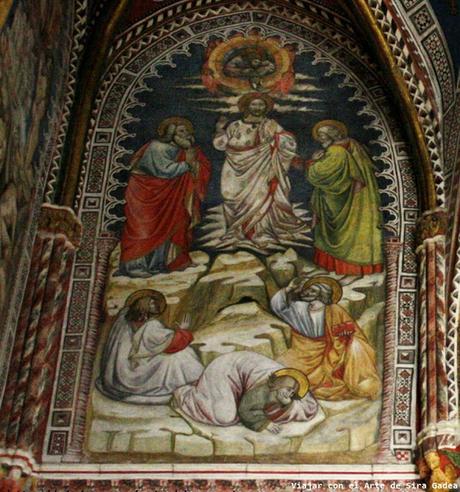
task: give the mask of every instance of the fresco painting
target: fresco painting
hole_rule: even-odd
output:
[[[359,106],[344,88],[334,87],[322,68],[277,39],[251,33],[191,46],[189,56],[176,55],[173,66],[160,67],[155,75],[148,78],[129,111],[128,136],[124,139],[126,171],[115,174],[120,187],[114,192],[123,206],[114,206],[112,227],[121,240],[112,255],[105,295],[105,319],[101,331],[91,399],[86,450],[98,460],[128,459],[132,455],[159,462],[201,461],[206,462],[278,462],[282,457],[290,462],[371,463],[377,451],[382,390],[384,267],[382,246],[384,221],[377,173],[379,148]]]
[[[0,488],[110,489],[277,490],[307,488],[431,487],[458,479],[458,292],[455,189],[460,174],[455,170],[457,101],[455,70],[431,2],[303,0],[182,1],[6,0],[0,9],[0,316],[4,320],[0,348]]]

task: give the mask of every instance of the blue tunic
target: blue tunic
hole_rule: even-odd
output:
[[[160,178],[170,179],[181,175],[190,170],[189,165],[184,161],[177,161],[177,157],[181,149],[176,144],[162,142],[158,140],[153,140],[150,144],[134,167],[133,171]]]

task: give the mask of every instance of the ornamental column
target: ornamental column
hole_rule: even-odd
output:
[[[449,403],[449,379],[456,376],[450,369],[447,355],[447,351],[446,260],[446,247],[447,215],[443,209],[434,209],[424,213],[419,220],[417,232],[417,252],[419,267],[418,277],[419,331],[418,406],[419,410],[418,441],[420,456],[419,468],[421,473],[431,484],[455,481],[453,463],[449,460],[459,443],[458,421],[450,418],[452,414]]]
[[[68,288],[73,259],[81,238],[82,226],[72,210],[66,207],[44,204],[39,217],[38,229],[34,242],[32,253],[32,259],[14,341],[7,382],[0,413],[0,461],[16,473],[19,468],[25,473],[30,473],[41,454],[59,351],[62,327],[66,309]]]
[[[385,463],[394,462],[395,458],[391,451],[392,421],[394,410],[395,379],[394,366],[394,355],[396,350],[397,340],[397,335],[394,327],[396,326],[397,306],[398,264],[398,259],[402,249],[402,244],[398,238],[394,236],[390,236],[386,240],[384,244],[385,266],[386,270],[385,279],[385,287],[386,293],[384,327],[385,325],[385,335],[383,369],[383,386],[384,390],[382,402],[382,408],[380,420],[380,446],[377,458],[377,463]]]

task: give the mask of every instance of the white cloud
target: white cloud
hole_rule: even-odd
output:
[[[304,106],[286,105],[281,105],[275,104],[274,110],[280,113],[299,112],[322,112],[323,110],[318,109]]]
[[[295,77],[298,80],[312,80],[316,78],[307,74],[297,73],[296,72]]]
[[[316,98],[306,97],[298,95],[291,94],[287,94],[281,98],[280,97],[281,101],[303,102],[307,103],[320,102],[322,101],[322,99]]]
[[[316,86],[312,84],[308,84],[296,83],[293,87],[293,91],[296,92],[305,92],[318,91],[322,91],[325,89]]]
[[[196,110],[211,112],[225,114],[232,114],[239,113],[239,110],[237,106],[221,107],[216,107],[214,108],[199,106],[195,108],[198,109]]]
[[[219,96],[215,97],[195,97],[189,98],[190,101],[205,102],[216,102],[230,106],[236,106],[240,97],[241,96]],[[285,102],[290,102],[313,103],[320,102],[323,100],[319,98],[308,97],[292,94],[288,94],[278,97],[274,97],[274,100],[281,104]]]
[[[274,106],[274,111],[281,113],[289,113],[293,112],[310,113],[308,112],[314,113],[323,112],[323,110],[311,107],[311,106],[288,104],[282,104],[276,103]],[[216,113],[225,114],[236,114],[240,112],[236,104],[227,103],[224,101],[227,106],[208,107],[201,105],[196,107],[197,110]],[[200,98],[198,99],[194,99],[191,101],[199,101],[204,100],[212,102],[217,100],[210,98]]]
[[[190,98],[188,99],[192,101],[207,102],[217,102],[226,104],[230,106],[236,105],[240,96],[218,96],[216,97],[198,97]]]
[[[203,90],[205,89],[204,85],[200,84],[185,84],[183,85],[176,85],[173,87],[177,88],[186,89]]]

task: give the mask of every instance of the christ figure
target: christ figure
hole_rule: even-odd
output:
[[[273,100],[265,94],[252,93],[242,96],[239,100],[238,105],[243,117],[228,124],[227,118],[220,118],[217,124],[213,144],[217,150],[224,151],[226,156],[221,177],[221,188],[226,226],[226,232],[222,240],[236,243],[243,240],[252,242],[255,247],[262,250],[271,245],[279,244],[283,241],[293,241],[306,226],[294,212],[289,200],[290,184],[287,174],[292,161],[296,158],[296,141],[292,134],[286,131],[273,119],[266,117],[273,108]]]

